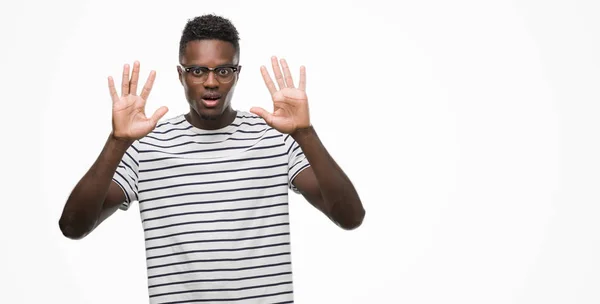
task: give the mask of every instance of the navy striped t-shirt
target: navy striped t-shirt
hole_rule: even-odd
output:
[[[292,182],[296,175],[310,165],[298,144],[288,134],[283,134],[268,126],[262,118],[249,112],[239,111],[232,124],[217,130],[204,130],[194,127],[181,115],[162,122],[148,135],[132,144],[123,157],[113,179],[124,191],[126,199],[120,209],[127,210],[132,202],[138,201],[145,238],[148,282],[150,303],[226,302],[247,303],[292,303],[293,297],[288,206],[288,189],[298,192]]]

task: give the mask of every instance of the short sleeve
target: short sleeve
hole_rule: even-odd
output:
[[[298,174],[302,171],[310,166],[310,165],[298,143],[289,135],[287,133],[284,138],[284,144],[287,152],[288,158],[288,185],[291,190],[296,193],[299,193],[299,190],[294,186],[293,181]]]
[[[139,141],[135,141],[126,151],[118,166],[112,179],[123,191],[125,195],[125,202],[118,208],[122,210],[128,210],[131,203],[138,200],[138,171],[139,166],[138,155]]]

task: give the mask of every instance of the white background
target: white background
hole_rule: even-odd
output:
[[[240,31],[243,69],[232,104],[238,109],[247,110],[252,106],[270,107],[270,99],[258,70],[273,54],[287,58],[297,79],[299,65],[305,65],[312,122],[330,152],[353,181],[367,210],[365,222],[357,231],[344,231],[332,224],[299,196],[291,196],[292,245],[296,303],[600,303],[600,17],[600,1],[466,1],[193,1],[26,1],[2,2],[1,19],[2,189],[0,219],[0,303],[148,303],[144,243],[137,205],[112,217],[81,242],[64,239],[57,225],[66,198],[99,153],[111,128],[111,107],[106,78],[110,75],[119,79],[122,65],[140,59],[143,80],[153,68],[158,76],[146,110],[150,113],[163,104],[170,108],[167,118],[188,110],[176,71],[179,36],[188,18],[212,12],[230,18]]]

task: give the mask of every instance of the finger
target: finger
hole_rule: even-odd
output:
[[[261,68],[260,68],[263,79],[271,95],[275,94],[277,91],[277,89],[270,76],[265,66],[261,66]]]
[[[153,127],[155,127],[159,120],[168,112],[168,108],[164,106],[162,106],[154,112],[154,113],[150,119],[150,123],[151,122]]]
[[[273,115],[264,109],[260,107],[252,107],[250,110],[250,112],[255,114],[263,118],[269,126],[272,126],[273,116]]]
[[[129,94],[129,65],[127,64],[125,64],[123,69],[122,78],[122,87],[121,96],[125,96]]]
[[[271,59],[272,59],[272,66],[277,83],[278,83],[279,89],[280,90],[286,87],[285,84],[284,79],[277,59],[274,55]]]
[[[156,72],[153,70],[152,70],[149,75],[147,80],[141,92],[140,97],[145,101],[147,100],[151,91],[153,87],[154,81],[156,76]]]
[[[135,61],[134,64],[133,68],[132,77],[129,86],[129,94],[134,95],[138,94],[137,93],[137,88],[139,76],[140,67],[140,63],[137,61]]]
[[[113,103],[117,102],[119,101],[119,97],[115,87],[113,78],[110,75],[108,78],[108,83],[110,95]]]
[[[285,79],[286,86],[290,88],[294,88],[294,84],[292,76],[288,65],[285,59],[281,59],[281,66],[282,66]]]
[[[300,90],[305,91],[306,89],[306,71],[305,66],[301,66],[300,69],[300,73],[299,88]]]

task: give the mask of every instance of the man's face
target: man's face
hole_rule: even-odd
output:
[[[218,69],[210,72],[193,67],[199,67],[212,68],[238,66],[238,60],[234,46],[231,43],[219,40],[196,40],[188,42],[181,60],[181,64],[184,68],[191,67],[193,68],[187,72],[182,67],[178,67],[179,78],[185,90],[186,97],[192,109],[201,117],[208,119],[215,119],[221,116],[230,106],[231,100],[238,77],[238,72],[233,72],[234,75],[226,76],[233,70],[229,69]]]

